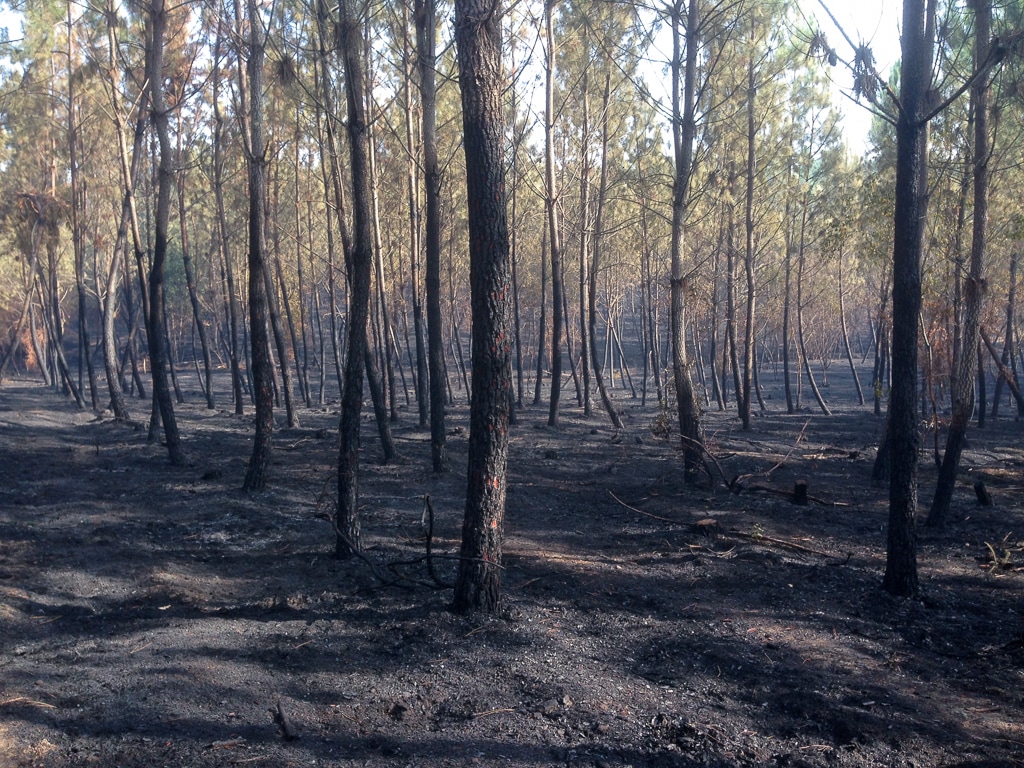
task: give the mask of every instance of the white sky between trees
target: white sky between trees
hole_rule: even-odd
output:
[[[852,41],[856,44],[867,42],[874,52],[877,72],[886,79],[892,67],[898,62],[900,54],[899,28],[902,4],[899,0],[826,0],[826,5]],[[844,135],[852,153],[860,156],[866,149],[871,120],[871,112],[844,94],[851,94],[852,75],[841,64],[831,69],[835,102],[843,116]],[[805,18],[824,33],[830,45],[845,59],[853,58],[851,48],[817,0],[799,0],[799,9]],[[0,0],[0,27],[6,27],[11,38],[16,42],[21,36],[21,14],[10,10],[19,3]]]
[[[827,6],[854,44],[868,43],[874,54],[877,73],[886,80],[892,68],[900,59],[900,28],[903,4],[897,0],[825,0]],[[843,94],[851,94],[852,76],[845,67],[839,65],[831,69],[835,101],[843,116],[844,135],[853,155],[862,155],[866,149],[872,116],[868,110]],[[817,0],[800,0],[800,7],[807,18],[815,20],[817,26],[842,59],[852,59],[850,47]]]

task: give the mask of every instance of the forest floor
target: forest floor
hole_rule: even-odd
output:
[[[451,473],[438,477],[429,472],[429,437],[408,410],[393,428],[403,461],[380,467],[373,421],[365,420],[361,494],[366,554],[386,583],[364,562],[333,559],[334,534],[323,515],[334,503],[338,411],[336,404],[301,412],[302,428],[277,430],[270,488],[259,495],[239,493],[253,429],[252,417],[185,404],[176,410],[191,466],[175,469],[144,431],[81,411],[37,384],[13,380],[0,389],[0,766],[729,766],[1018,766],[1024,763],[1024,446],[1021,424],[1008,417],[972,432],[949,524],[942,530],[920,528],[921,599],[896,599],[881,592],[888,496],[869,479],[880,422],[867,408],[759,416],[747,433],[732,416],[708,413],[708,443],[727,478],[745,474],[740,494],[717,486],[684,487],[675,442],[651,429],[665,418],[617,394],[628,426],[616,433],[599,412],[586,420],[567,398],[559,430],[546,427],[546,408],[525,408],[512,432],[501,617],[458,617],[447,611],[451,590],[433,587],[424,559],[423,496],[432,498],[434,567],[441,581],[451,582],[464,502],[467,425],[465,406],[450,411]],[[922,462],[922,509],[929,503],[935,476],[930,449]],[[787,493],[800,477],[809,481],[810,505],[792,505]],[[978,507],[970,484],[983,476],[996,504]],[[283,738],[280,711],[298,739]],[[148,410],[135,400],[136,419]]]

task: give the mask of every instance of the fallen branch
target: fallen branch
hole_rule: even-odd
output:
[[[796,504],[801,503],[797,501],[799,492],[796,487],[792,490],[781,489],[768,485],[758,484],[746,487],[736,491],[737,494],[742,490],[746,490],[752,492],[758,491],[772,494],[786,499]],[[838,507],[849,506],[849,504],[844,502],[829,501],[808,494],[804,496],[806,503],[811,502],[823,506],[829,506]]]
[[[787,540],[759,534],[753,534],[741,532],[733,529],[728,531],[728,535],[740,538],[756,543],[771,544],[800,552],[836,559],[842,559],[837,555],[803,545]],[[852,557],[852,553],[847,553],[845,562],[849,562]]]
[[[774,472],[785,464],[795,450],[803,440],[806,429],[812,419],[807,419],[803,425],[794,443],[786,455],[767,471],[762,473],[752,473],[744,475],[737,475],[729,485],[730,489],[737,494],[742,487],[742,481],[754,477],[760,477],[769,478]]]
[[[371,572],[383,585],[388,586],[396,584],[395,580],[388,579],[380,570],[375,563],[365,556],[359,548],[342,532],[338,526],[334,516],[326,512],[320,512],[319,517],[327,520],[331,525],[337,537],[348,546],[350,552],[367,565]]]
[[[476,719],[497,714],[515,712],[515,708],[500,708],[471,714],[471,719]]]
[[[677,523],[678,521],[648,513],[627,504],[617,497],[613,492],[609,490],[608,493],[615,501],[627,509],[641,515],[664,522],[673,523]]]
[[[58,708],[54,705],[39,701],[30,699],[26,697],[18,697],[2,701],[0,701],[0,707],[16,704],[22,704],[32,706],[36,706],[46,708],[54,709]]]
[[[244,746],[247,741],[243,738],[239,737],[230,739],[212,742],[208,748],[211,749],[227,749]]]

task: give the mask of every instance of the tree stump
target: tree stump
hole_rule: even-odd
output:
[[[980,506],[987,507],[993,506],[993,500],[985,485],[983,480],[979,479],[974,484],[974,490],[976,494],[978,503]]]
[[[808,497],[808,483],[806,480],[802,479],[795,482],[792,497],[792,504],[807,506],[809,502]]]

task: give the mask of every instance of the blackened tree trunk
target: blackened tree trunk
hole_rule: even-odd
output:
[[[123,189],[122,206],[117,234],[108,271],[103,309],[103,340],[104,362],[112,410],[116,419],[126,421],[130,418],[116,366],[117,358],[115,327],[118,286],[122,265],[126,262],[128,227],[134,212],[133,193],[139,162],[129,162],[125,138],[121,126],[122,111],[120,90],[116,85],[119,77],[116,56],[118,45],[113,0],[108,0],[107,11],[105,15],[108,44],[107,75],[110,85],[110,103],[113,127],[118,147],[119,167]],[[145,104],[141,104],[136,123],[133,157],[139,157],[144,136]],[[129,308],[129,317],[134,314]]]
[[[787,220],[787,229],[784,262],[784,286],[782,336],[781,340],[783,363],[784,389],[786,395],[787,413],[792,414],[797,410],[793,395],[791,365],[790,359],[791,353],[791,347],[790,342],[791,334],[792,280],[792,264],[793,248],[791,231],[791,225]]]
[[[552,18],[555,0],[545,0],[545,37],[546,41],[545,90],[545,202],[550,253],[552,300],[551,379],[548,425],[555,428],[558,424],[560,395],[562,383],[562,339],[565,320],[564,281],[560,224],[558,212],[558,196],[555,178],[554,135],[554,70],[555,64],[553,22]],[[570,368],[572,363],[570,352]]]
[[[181,117],[179,112],[179,123],[177,152],[179,159],[179,169],[177,175],[178,208],[182,258],[190,302],[193,314],[194,325],[200,339],[204,375],[201,383],[208,409],[215,409],[212,375],[212,361],[207,334],[196,285],[188,236],[186,197],[186,179],[182,140],[184,128],[181,124]]]
[[[542,388],[545,360],[545,349],[547,334],[547,266],[548,262],[547,253],[547,229],[544,228],[541,237],[541,256],[540,260],[541,274],[541,292],[538,325],[533,405],[537,405],[541,402]]]
[[[87,370],[91,404],[94,411],[100,410],[100,402],[87,320],[88,298],[85,281],[85,234],[82,220],[86,212],[87,198],[80,176],[79,148],[80,138],[78,114],[80,108],[75,88],[77,76],[74,70],[74,30],[72,22],[72,6],[69,1],[66,6],[68,73],[67,107],[70,190],[71,194],[71,230],[75,267],[75,278],[78,302],[79,359],[78,364],[78,388],[80,392],[84,390],[83,367]]]
[[[410,295],[413,313],[413,331],[416,353],[415,377],[418,414],[420,427],[427,427],[430,421],[430,395],[428,350],[429,340],[425,340],[424,315],[420,274],[423,245],[421,234],[420,191],[419,180],[420,162],[425,156],[418,152],[414,121],[413,85],[414,73],[418,65],[422,77],[422,61],[414,59],[409,36],[408,2],[403,2],[403,86],[406,104],[405,115],[405,138],[408,149],[407,175],[409,210],[410,278]],[[383,296],[381,296],[382,307],[386,307]],[[419,125],[422,130],[422,117]],[[422,94],[422,82],[420,88]]]
[[[841,335],[844,349],[854,382],[858,398],[859,405],[865,405],[865,400],[852,350],[845,314],[845,294],[843,272],[843,265],[844,253],[841,246],[837,257],[838,265],[838,307]]]
[[[979,429],[985,429],[987,402],[987,379],[984,361],[984,355],[980,339],[977,345],[977,376],[978,396],[977,425]]]
[[[467,494],[459,564],[452,610],[460,614],[475,610],[492,613],[500,609],[500,581],[507,464],[509,407],[511,402],[511,283],[503,153],[504,137],[502,93],[501,36],[502,10],[500,0],[456,0],[455,36],[458,54],[463,112],[464,148],[466,157],[470,254],[473,368]]]
[[[180,467],[186,462],[181,446],[167,375],[166,328],[163,321],[164,281],[168,244],[171,186],[174,180],[173,155],[170,143],[168,110],[164,103],[163,50],[168,9],[164,0],[153,0],[146,21],[146,74],[150,93],[151,119],[157,135],[159,148],[159,162],[157,172],[157,202],[154,224],[155,232],[153,254],[148,283],[149,290],[148,339],[155,401],[158,407],[171,463]]]
[[[422,116],[422,135],[425,189],[425,279],[427,314],[427,329],[431,446],[433,472],[447,472],[448,466],[445,425],[445,379],[444,374],[443,323],[441,308],[441,175],[438,159],[436,119],[436,0],[416,0],[415,15],[420,81]]]
[[[288,428],[298,428],[299,424],[294,398],[291,377],[291,370],[288,359],[288,351],[277,288],[274,282],[271,261],[275,254],[271,252],[270,243],[267,234],[272,229],[270,206],[268,202],[268,182],[265,161],[263,176],[264,183],[263,202],[264,223],[262,228],[263,244],[263,265],[265,297],[268,318],[281,374],[281,386]]]
[[[1011,361],[1011,356],[1014,345],[1015,306],[1016,290],[1016,275],[1019,256],[1015,250],[1010,256],[1009,273],[1009,284],[1006,307],[1006,322],[1002,352],[1000,360],[1001,365],[1004,369],[1008,367]],[[994,420],[998,415],[1000,403],[1005,382],[1003,376],[998,376],[996,382],[993,398],[991,414]]]
[[[597,277],[601,268],[601,250],[603,246],[604,213],[608,187],[608,150],[610,138],[609,116],[610,110],[611,73],[606,71],[604,92],[602,100],[601,137],[601,164],[596,215],[593,226],[592,263],[590,267],[587,312],[588,338],[590,346],[590,358],[597,387],[602,403],[615,429],[622,429],[623,425],[607,390],[599,360],[597,338]],[[585,228],[582,234],[585,238]]]
[[[952,413],[947,441],[927,522],[928,526],[942,526],[948,515],[969,421],[974,407],[974,388],[978,354],[980,317],[985,283],[984,265],[987,231],[990,146],[989,135],[989,73],[985,72],[975,78],[971,88],[971,99],[974,113],[973,160],[973,205],[974,209],[969,272],[964,283],[964,305],[960,354],[956,359],[952,391]],[[982,72],[988,65],[991,30],[991,0],[977,0],[973,3],[975,20],[975,72]]]
[[[361,13],[356,12],[356,0],[343,0],[340,5],[340,24],[346,88],[350,161],[353,193],[352,200],[353,231],[351,245],[346,253],[349,287],[348,337],[341,419],[338,469],[337,532],[336,553],[339,558],[350,557],[362,548],[358,502],[358,473],[363,385],[373,256],[369,161],[361,35]]]
[[[591,343],[589,337],[589,308],[588,291],[593,283],[588,277],[588,250],[598,243],[592,242],[589,233],[592,227],[590,194],[591,190],[589,148],[591,140],[590,130],[589,89],[589,63],[584,65],[581,88],[582,108],[581,144],[580,171],[579,257],[578,283],[580,344],[580,362],[582,381],[582,403],[585,416],[589,417],[592,413],[591,378]]]
[[[673,130],[675,167],[671,240],[671,319],[672,359],[678,417],[684,457],[684,480],[695,483],[703,460],[703,440],[700,409],[692,383],[686,347],[686,326],[684,298],[683,242],[690,184],[693,168],[693,149],[695,134],[696,82],[699,12],[699,0],[689,0],[686,18],[685,43],[685,64],[681,48],[680,26],[684,3],[680,0],[672,7],[673,53],[672,79],[673,83]],[[680,93],[684,101],[680,105]]]
[[[755,104],[757,91],[756,87],[754,63],[752,57],[747,66],[747,98],[746,102],[747,122],[747,155],[745,181],[744,228],[745,235],[744,270],[746,285],[743,356],[741,390],[738,394],[740,419],[744,430],[751,429],[751,412],[753,377],[753,370],[756,362],[754,346],[756,298],[754,228],[754,189],[756,169],[755,146],[756,142]]]
[[[239,352],[238,327],[240,311],[235,287],[234,268],[231,256],[229,234],[224,196],[224,117],[221,111],[220,98],[222,62],[221,51],[223,32],[218,23],[214,43],[212,74],[212,104],[214,116],[213,149],[213,185],[217,215],[218,239],[222,265],[228,333],[228,349],[235,414],[240,415],[244,412],[242,375]]]
[[[934,0],[909,0],[904,0],[900,84],[900,108],[897,120],[897,161],[894,216],[892,370],[887,438],[890,457],[889,508],[886,569],[882,586],[887,592],[899,596],[914,596],[918,590],[916,551],[916,518],[918,494],[918,458],[919,444],[917,399],[918,377],[918,333],[921,302],[921,258],[926,196],[927,124],[925,120],[926,96],[930,87],[933,29]]]
[[[265,211],[266,205],[266,160],[263,112],[263,65],[265,57],[265,36],[256,0],[248,0],[249,48],[245,71],[247,83],[240,78],[240,93],[242,97],[242,108],[246,111],[247,165],[249,204],[248,217],[248,277],[250,337],[256,418],[253,448],[242,489],[247,493],[264,489],[271,459],[273,420],[273,366],[270,355],[268,295],[266,265]]]
[[[803,318],[804,296],[803,288],[806,263],[806,228],[808,221],[809,200],[806,192],[803,197],[801,224],[798,247],[796,307],[797,321],[797,339],[799,354],[809,386],[819,407],[826,416],[832,414],[819,389],[813,375],[807,350],[804,322]]]

